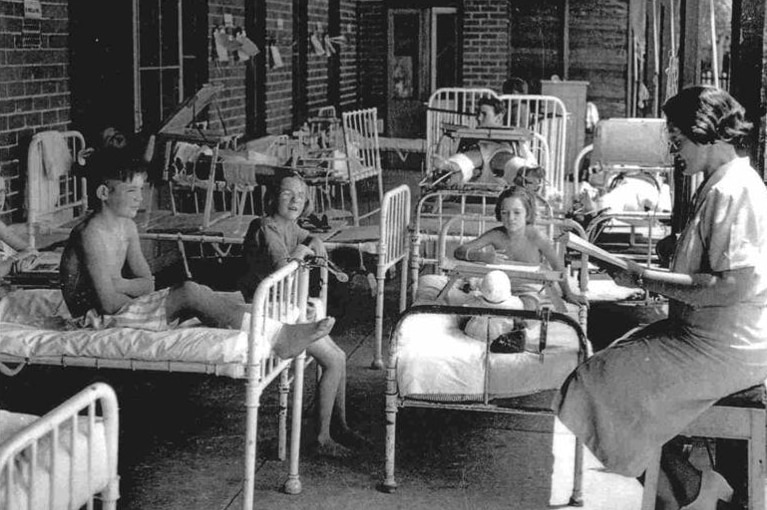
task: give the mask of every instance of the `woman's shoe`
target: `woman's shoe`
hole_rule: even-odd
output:
[[[695,500],[679,510],[716,510],[717,502],[720,500],[727,502],[731,501],[734,491],[727,481],[718,473],[710,469],[701,472],[701,483],[698,495]]]

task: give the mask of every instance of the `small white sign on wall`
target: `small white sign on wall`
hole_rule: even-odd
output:
[[[42,11],[41,4],[40,0],[24,0],[24,17],[28,19],[42,19]]]

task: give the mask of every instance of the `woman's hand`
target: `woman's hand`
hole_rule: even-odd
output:
[[[643,288],[643,278],[645,274],[645,267],[631,260],[626,259],[627,267],[625,270],[619,269],[608,270],[608,272],[615,282],[620,286],[631,288]]]
[[[574,304],[587,307],[589,306],[589,302],[586,296],[581,294],[577,294],[568,289],[563,292],[563,299],[568,302]]]

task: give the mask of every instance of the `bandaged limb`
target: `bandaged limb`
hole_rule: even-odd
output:
[[[466,152],[456,153],[446,159],[439,158],[435,163],[435,171],[437,175],[444,174],[439,176],[437,180],[443,181],[446,175],[455,176],[452,180],[458,183],[464,183],[470,181],[475,175],[475,170],[482,167],[482,156],[479,150],[471,150]]]

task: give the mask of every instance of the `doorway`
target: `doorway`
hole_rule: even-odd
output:
[[[107,2],[96,0],[80,0],[70,3],[72,25],[71,34],[72,59],[71,86],[73,127],[83,132],[89,142],[106,126],[114,126],[128,133],[154,133],[165,118],[177,108],[180,102],[196,92],[207,79],[207,49],[208,45],[207,4],[205,0],[184,1],[178,0],[122,0]]]
[[[426,9],[408,9],[402,8],[390,9],[388,15],[388,56],[387,117],[386,130],[388,137],[421,138],[425,136],[425,104],[434,90],[441,87],[454,87],[460,83],[459,46],[459,26],[456,7],[435,7]]]

